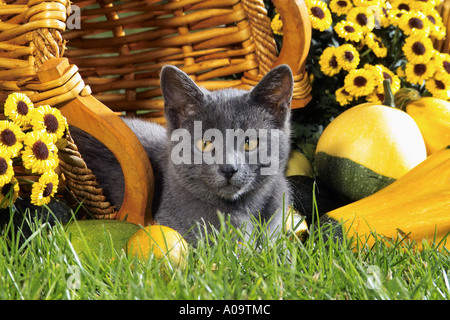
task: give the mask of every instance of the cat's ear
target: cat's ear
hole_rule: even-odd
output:
[[[201,102],[204,96],[203,92],[188,75],[176,67],[167,65],[162,68],[160,76],[160,83],[164,101],[165,115],[168,122],[171,123],[174,128],[178,128],[182,118],[194,113],[196,108]]]
[[[294,82],[291,70],[288,65],[281,65],[274,68],[266,74],[263,78],[252,90],[250,94],[251,100],[261,107],[263,107],[274,115],[277,125],[283,126],[289,118],[291,101],[292,97]]]

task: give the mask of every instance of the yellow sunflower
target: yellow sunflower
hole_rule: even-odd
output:
[[[367,63],[363,66],[363,68],[372,72],[373,76],[378,78],[379,76],[379,69],[374,65]]]
[[[439,12],[433,7],[427,5],[421,10],[417,10],[423,12],[430,24],[431,31],[430,32],[430,36],[438,40],[442,40],[445,37],[446,33],[446,28],[443,23],[443,20]],[[422,3],[421,1],[417,1],[417,3]]]
[[[338,73],[341,69],[337,61],[336,54],[336,48],[334,47],[327,47],[323,52],[321,56],[320,57],[319,63],[321,71],[326,75],[331,77]]]
[[[346,15],[349,11],[349,10],[353,8],[353,5],[351,1],[349,0],[331,0],[329,3],[329,8],[331,11],[332,12],[339,16]]]
[[[18,181],[15,177],[12,177],[11,181],[0,187],[0,200],[1,208],[5,208],[9,207],[12,203],[16,203],[15,202],[18,197],[20,189]]]
[[[57,154],[57,148],[53,142],[53,138],[48,134],[44,132],[37,132],[33,131],[26,134],[24,141],[25,149],[22,153],[22,158],[23,164],[26,169],[30,169],[34,173],[43,173],[47,171],[55,169],[59,165],[59,160]]]
[[[385,98],[384,93],[379,93],[378,90],[374,90],[373,92],[366,96],[366,101],[372,103],[378,104],[382,104],[384,102]]]
[[[394,94],[398,92],[401,86],[401,80],[399,76],[398,76],[390,70],[382,66],[382,73],[384,80],[388,80],[390,81],[391,89],[393,93]],[[379,86],[379,93],[384,93],[384,88],[382,84],[382,82]]]
[[[428,37],[431,31],[431,23],[427,17],[423,13],[419,11],[412,11],[406,13],[401,16],[398,23],[398,27],[402,30],[405,35],[413,35],[422,34],[422,37]]]
[[[60,111],[47,105],[43,105],[45,106],[40,106],[32,111],[32,116],[31,123],[33,130],[38,131],[42,131],[46,132],[52,136],[54,143],[63,136],[64,133],[68,126],[66,119],[62,115]]]
[[[437,51],[436,50],[436,54],[432,57],[435,62],[436,70],[438,72],[442,72],[448,77],[450,77],[450,54],[446,53],[441,53]]]
[[[0,186],[2,186],[10,182],[13,176],[14,176],[13,163],[10,157],[0,156]]]
[[[359,25],[349,21],[344,20],[337,23],[334,28],[335,31],[338,36],[348,41],[359,42],[362,38],[363,35],[361,26],[359,26]]]
[[[383,2],[378,8],[376,14],[376,19],[378,19],[379,27],[386,28],[390,26],[390,22],[388,6],[386,2]]]
[[[404,68],[401,66],[399,66],[395,71],[396,75],[401,78],[404,78],[406,76],[405,73]]]
[[[408,12],[404,10],[392,9],[388,11],[388,18],[389,24],[390,24],[397,27],[399,26],[399,22],[402,16]]]
[[[415,35],[412,35],[406,38],[405,43],[402,49],[405,55],[409,62],[414,63],[425,63],[429,61],[434,55],[434,49],[432,40],[429,38],[419,34]]]
[[[387,56],[387,53],[388,49],[384,45],[381,38],[376,36],[374,33],[370,32],[365,36],[364,40],[364,44],[367,45],[378,58],[383,58]]]
[[[391,6],[391,10],[397,10],[401,11],[410,12],[412,9],[411,3],[415,1],[413,0],[390,0],[389,2]]]
[[[58,182],[59,184],[58,175],[53,171],[47,171],[41,176],[37,182],[33,183],[31,195],[31,203],[38,206],[41,206],[49,203],[51,199],[55,194],[58,188]]]
[[[411,1],[410,5],[412,10],[419,11],[423,11],[421,12],[427,11],[433,9],[437,6],[437,4],[435,0],[422,0],[418,1]]]
[[[431,93],[433,97],[440,99],[446,100],[450,99],[450,79],[445,73],[441,71],[442,72],[437,72],[433,77],[425,81],[425,88]]]
[[[378,6],[385,2],[384,0],[354,0],[352,1],[355,7],[361,7]]]
[[[419,63],[415,64],[415,63],[408,62],[405,67],[405,72],[406,80],[411,83],[416,84],[422,85],[424,81],[428,79],[434,75],[435,71],[435,66],[434,64],[431,60],[425,63]]]
[[[377,90],[375,91],[380,94],[384,94],[384,90],[383,83],[384,80],[390,80],[391,89],[394,94],[399,90],[401,85],[401,81],[399,77],[393,72],[382,64],[372,65],[365,64],[364,68],[371,71],[374,76]]]
[[[355,7],[350,10],[347,16],[347,20],[359,25],[360,25],[362,30],[363,34],[366,34],[370,32],[374,29],[375,25],[375,15],[374,10],[368,7]]]
[[[360,58],[359,53],[355,47],[353,45],[349,44],[344,44],[337,48],[335,53],[338,64],[345,70],[349,71],[357,68],[360,61]]]
[[[373,75],[370,71],[363,68],[355,69],[350,71],[347,75],[344,80],[344,87],[346,91],[350,94],[355,97],[359,97],[368,95],[373,91],[375,87],[375,83]]]
[[[33,104],[29,98],[25,94],[16,92],[9,95],[5,101],[4,110],[5,115],[15,123],[20,126],[24,126],[30,123],[31,118],[30,115],[30,111],[34,108]]]
[[[310,18],[312,28],[318,30],[323,31],[327,29],[331,26],[332,22],[331,12],[328,8],[326,3],[319,0],[311,1],[311,5],[307,7]]]
[[[344,87],[340,87],[342,88],[337,89],[335,93],[336,99],[337,102],[342,106],[344,106],[350,103],[354,98],[346,91]]]
[[[19,154],[23,146],[22,143],[25,135],[22,131],[20,127],[11,121],[4,120],[0,122],[0,153],[9,157],[12,158],[19,156]]]
[[[279,14],[276,14],[272,20],[271,22],[271,26],[273,33],[279,35],[283,35],[283,24]]]

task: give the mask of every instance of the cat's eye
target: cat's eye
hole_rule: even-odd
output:
[[[205,153],[211,152],[214,148],[214,144],[211,141],[202,139],[197,141],[196,145],[198,149],[199,150]]]
[[[252,138],[246,137],[245,139],[244,148],[246,151],[250,151],[255,150],[258,146],[258,139],[254,138]]]

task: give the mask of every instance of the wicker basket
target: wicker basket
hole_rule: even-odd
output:
[[[447,35],[444,39],[440,40],[435,40],[434,43],[435,49],[443,53],[450,53],[450,37],[448,36],[450,31],[450,0],[444,0],[439,6],[437,9],[440,14],[442,18],[443,25],[445,26],[447,31]]]
[[[163,107],[158,77],[161,67],[166,64],[177,65],[202,86],[212,90],[230,87],[249,89],[271,68],[282,63],[289,64],[294,74],[295,85],[292,108],[304,107],[310,100],[310,86],[305,64],[310,45],[311,29],[305,3],[301,0],[272,0],[284,22],[283,49],[278,53],[263,0],[238,0],[122,1],[98,0],[74,1],[71,8],[68,0],[47,1],[37,0],[16,0],[0,4],[0,97],[4,100],[10,92],[25,92],[35,104],[47,104],[59,108],[71,124],[87,132],[102,142],[114,153],[122,167],[125,179],[125,194],[123,206],[117,212],[103,196],[94,176],[87,167],[72,140],[60,153],[61,167],[68,187],[95,218],[123,219],[126,214],[129,221],[143,224],[152,223],[150,208],[153,191],[153,177],[151,166],[139,141],[117,115],[138,115],[164,124]],[[68,20],[67,13],[73,13]]]

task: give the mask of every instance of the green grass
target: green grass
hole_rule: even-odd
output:
[[[336,242],[330,237],[323,237],[324,228],[314,228],[305,244],[295,237],[283,235],[272,241],[261,239],[256,233],[253,238],[259,240],[259,249],[254,249],[255,241],[237,242],[233,236],[239,235],[240,231],[228,232],[222,230],[200,241],[195,249],[191,247],[185,268],[174,268],[153,259],[144,264],[126,256],[123,251],[115,251],[113,260],[101,255],[95,259],[81,261],[71,245],[63,225],[58,223],[54,226],[36,221],[31,221],[31,236],[24,242],[18,241],[18,232],[14,232],[11,224],[4,226],[0,234],[0,300],[35,299],[95,299],[107,300],[112,299],[209,299],[216,300],[229,299],[242,300],[351,299],[437,299],[448,300],[450,296],[449,278],[450,260],[448,251],[429,247],[420,252],[396,242],[379,241],[371,248],[355,246],[355,242],[347,240]],[[78,278],[80,283],[71,282]]]

